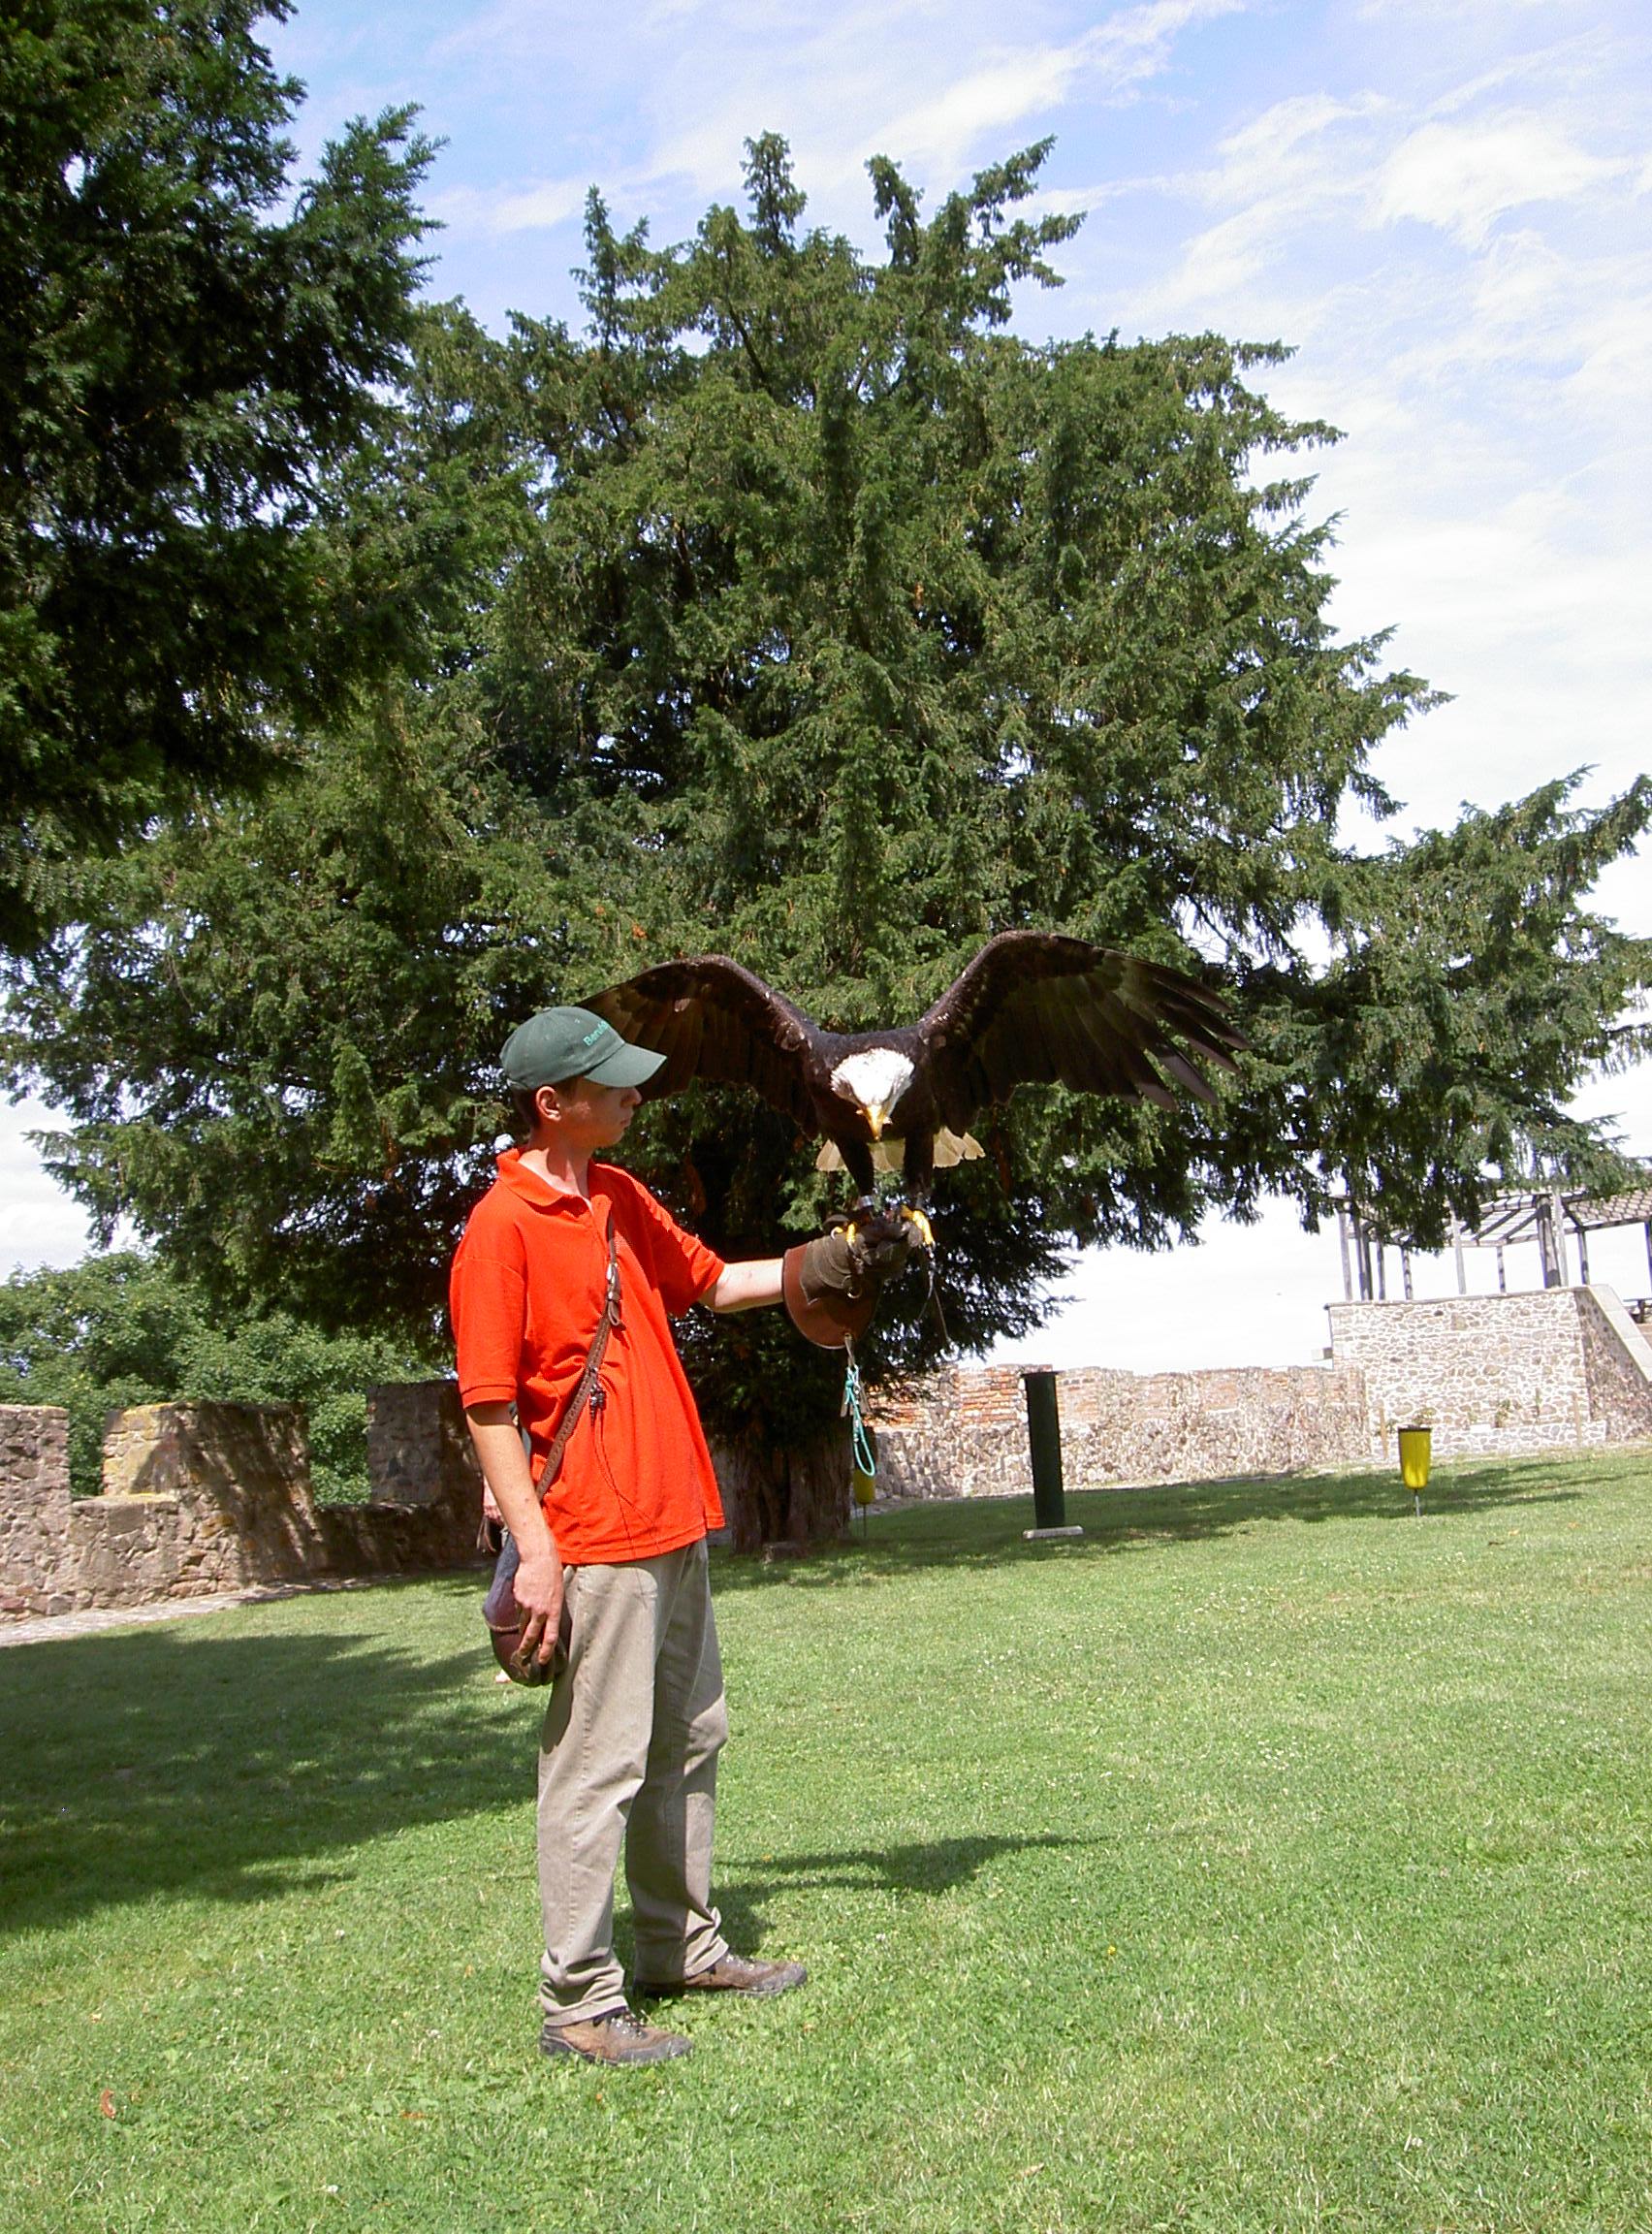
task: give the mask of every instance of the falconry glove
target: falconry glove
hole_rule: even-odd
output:
[[[909,1221],[874,1214],[846,1227],[840,1227],[787,1252],[783,1261],[783,1286],[787,1311],[800,1330],[819,1347],[840,1348],[862,1334],[870,1324],[884,1287],[904,1270],[916,1231]]]

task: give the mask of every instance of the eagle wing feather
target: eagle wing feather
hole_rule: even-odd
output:
[[[937,1107],[947,1126],[962,1133],[982,1104],[1005,1100],[1022,1083],[1060,1083],[1075,1090],[1142,1099],[1168,1108],[1176,1103],[1166,1076],[1200,1101],[1211,1101],[1213,1092],[1198,1064],[1233,1070],[1232,1051],[1244,1045],[1214,998],[1195,979],[1139,958],[1058,934],[1009,932],[991,940],[916,1028],[932,1062]]]
[[[666,1057],[663,1066],[641,1091],[646,1101],[667,1096],[694,1081],[749,1086],[808,1130],[814,1130],[817,1114],[808,1087],[806,1059],[815,1032],[808,1016],[758,977],[725,956],[707,956],[657,965],[583,1002],[631,1042]]]

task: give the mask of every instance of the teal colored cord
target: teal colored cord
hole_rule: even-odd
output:
[[[876,1463],[871,1436],[863,1412],[861,1381],[851,1343],[845,1342],[847,1359],[842,1409],[850,1419],[853,1467],[855,1471],[871,1479],[875,1479]]]

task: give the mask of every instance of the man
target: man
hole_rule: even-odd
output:
[[[682,1229],[642,1184],[596,1156],[620,1141],[661,1057],[630,1044],[589,1010],[558,1006],[539,1012],[512,1034],[500,1060],[526,1142],[499,1158],[497,1180],[471,1215],[453,1264],[451,1296],[461,1399],[487,1484],[521,1554],[514,1594],[526,1619],[523,1646],[544,1663],[565,1648],[541,1735],[538,1815],[539,1874],[545,1931],[541,2049],[604,2064],[651,2062],[687,2053],[690,2043],[633,2013],[612,1945],[614,1873],[622,1842],[634,1915],[637,1994],[714,1992],[771,1996],[805,1983],[801,1963],[748,1961],[728,1949],[710,1890],[716,1759],[728,1727],[707,1577],[706,1532],[723,1519],[711,1458],[667,1322],[699,1301],[722,1313],[781,1301],[788,1268],[816,1310],[854,1291],[860,1311],[905,1246],[895,1237],[873,1265],[834,1234],[782,1258],[730,1264]],[[619,1313],[602,1355],[597,1397],[583,1405],[542,1501],[535,1484],[587,1367],[608,1292],[611,1258],[619,1271]]]

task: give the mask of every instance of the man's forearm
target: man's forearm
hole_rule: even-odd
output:
[[[540,1555],[554,1548],[540,1506],[521,1434],[506,1404],[491,1402],[466,1409],[466,1421],[485,1480],[523,1556]]]
[[[512,1584],[519,1609],[524,1616],[519,1650],[549,1663],[557,1637],[564,1597],[563,1567],[539,1504],[521,1435],[508,1404],[496,1403],[466,1407],[466,1422],[488,1484],[518,1548],[519,1565]]]
[[[719,1280],[700,1298],[708,1307],[718,1313],[736,1312],[780,1302],[782,1298],[782,1258],[755,1260],[726,1264]]]

